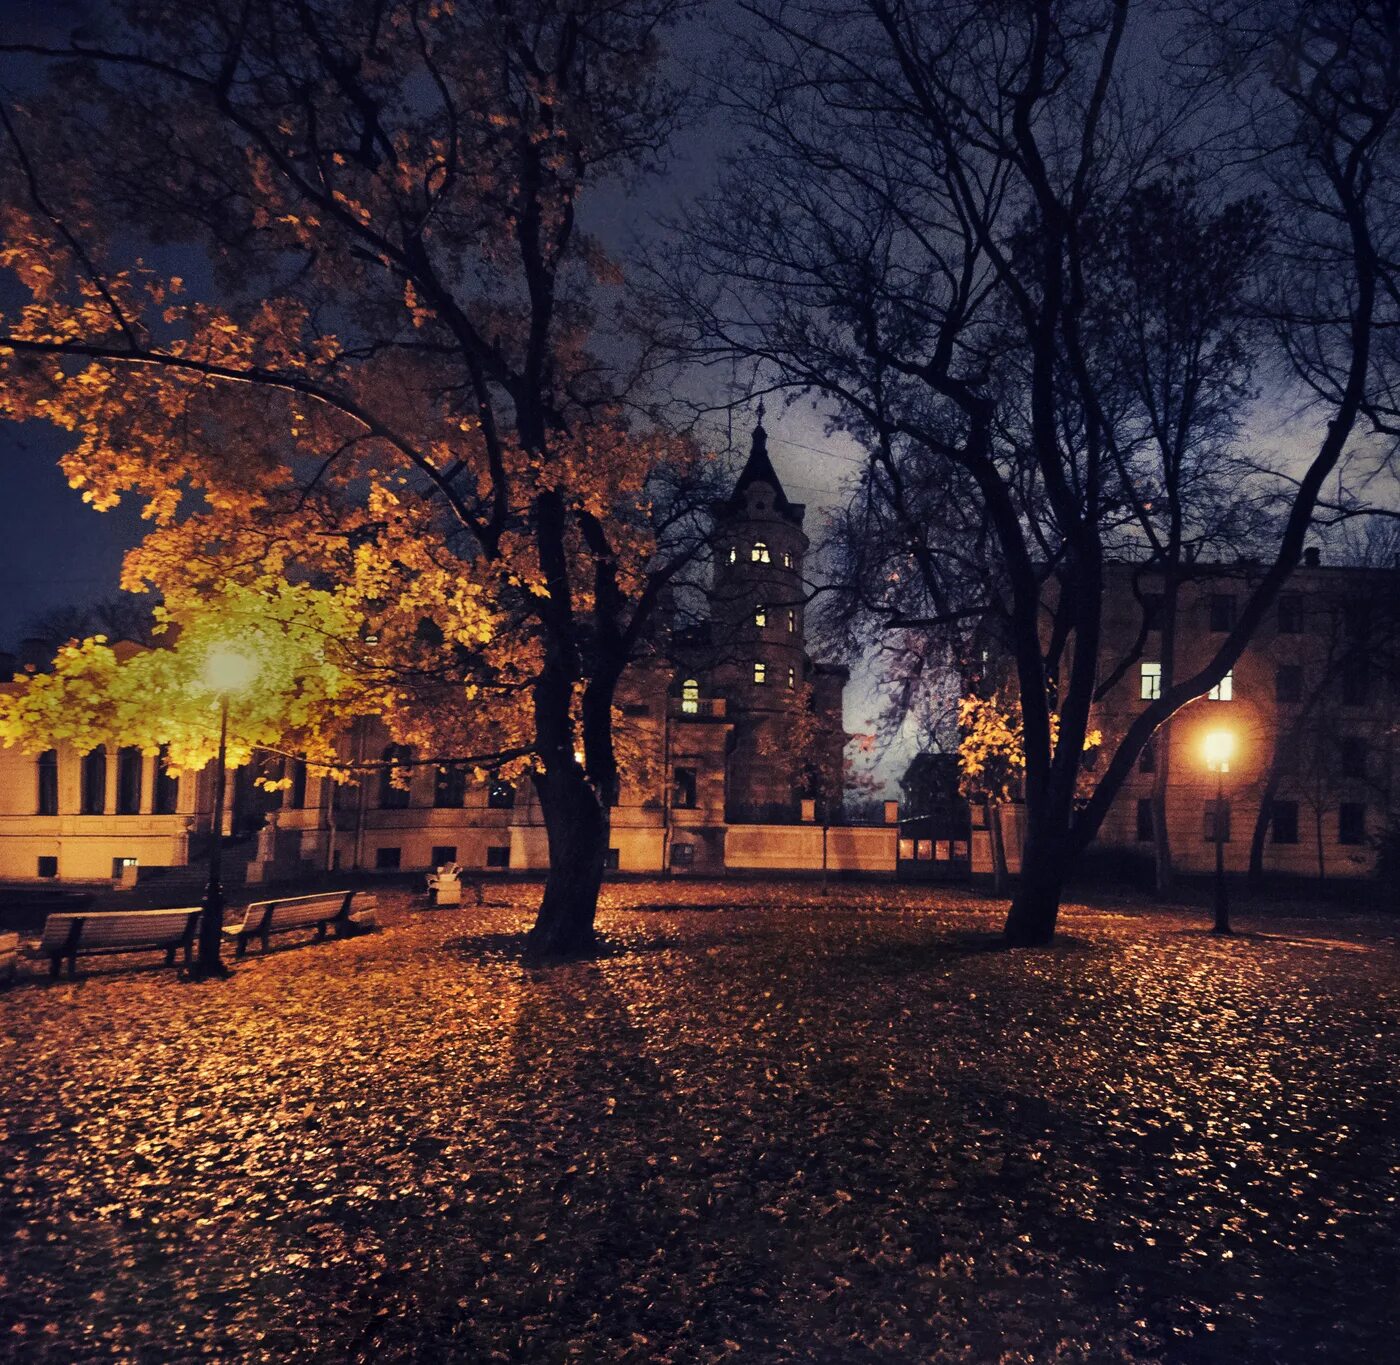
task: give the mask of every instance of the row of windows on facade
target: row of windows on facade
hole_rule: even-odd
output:
[[[1275,676],[1275,701],[1285,704],[1301,704],[1304,699],[1304,673],[1301,665],[1277,665]],[[1369,676],[1365,667],[1355,666],[1343,671],[1340,680],[1340,698],[1343,705],[1358,706],[1367,704],[1369,691]],[[1140,665],[1140,699],[1146,701],[1160,699],[1162,684],[1162,665],[1157,662],[1145,662]],[[1233,670],[1230,670],[1207,694],[1208,700],[1229,701],[1233,699]]]
[[[412,749],[404,746],[388,745],[382,753],[383,768],[379,780],[378,805],[385,809],[405,809],[411,804],[411,792],[407,786],[399,785],[395,780],[396,771],[402,773],[404,765],[412,761]],[[454,808],[464,806],[468,782],[468,772],[465,768],[449,765],[438,767],[435,771],[433,806],[437,808]],[[494,809],[514,809],[516,796],[515,787],[507,782],[493,781],[487,785],[487,806]]]
[[[1271,842],[1282,845],[1295,845],[1299,843],[1299,802],[1274,798],[1269,804],[1268,819]],[[1366,804],[1361,802],[1341,802],[1336,811],[1336,842],[1341,845],[1356,846],[1366,844]],[[1154,837],[1154,814],[1152,798],[1139,798],[1136,810],[1136,837],[1139,842],[1151,842]],[[1203,805],[1203,839],[1213,844],[1217,838],[1217,801],[1209,800]],[[1227,799],[1218,804],[1220,821],[1219,838],[1222,843],[1231,842],[1231,802]]]
[[[402,864],[402,850],[400,846],[378,846],[375,851],[375,869],[382,871],[398,870]],[[485,847],[485,865],[488,870],[507,870],[511,867],[510,845],[493,845]],[[438,867],[457,862],[458,848],[454,844],[432,847],[431,866]],[[673,849],[673,863],[689,865],[692,861],[693,847],[689,845],[675,845]],[[604,863],[606,870],[618,870],[620,863],[620,849],[609,848]],[[674,856],[679,850],[684,856]]]
[[[142,813],[142,780],[144,756],[138,747],[123,747],[117,750],[116,815],[137,815]],[[107,780],[108,758],[106,747],[97,747],[80,759],[80,814],[99,815],[107,813]],[[37,797],[36,808],[38,815],[59,815],[59,753],[51,748],[36,757]],[[178,808],[178,778],[167,770],[163,750],[156,762],[150,813],[162,815],[175,814]]]
[[[1276,632],[1284,636],[1304,633],[1304,595],[1299,593],[1283,593],[1277,599],[1275,611]],[[1364,639],[1370,632],[1372,614],[1370,601],[1356,599],[1342,604],[1341,618],[1344,634],[1351,639]],[[1235,594],[1213,593],[1207,600],[1209,628],[1212,633],[1227,633],[1234,628],[1237,617]],[[1162,593],[1143,593],[1141,597],[1146,629],[1153,631],[1160,630],[1164,599]]]
[[[769,547],[764,541],[754,542],[749,551],[749,558],[751,563],[764,564],[771,564],[773,560]],[[727,560],[730,565],[737,563],[741,552],[739,546],[729,546]],[[789,569],[794,567],[793,555],[785,550],[781,556],[782,567]]]
[[[1357,736],[1340,736],[1335,738],[1335,751],[1338,771],[1350,779],[1365,780],[1371,767],[1371,742],[1365,738]],[[1291,775],[1300,772],[1309,758],[1297,745],[1283,745],[1277,750],[1275,767],[1280,774]],[[1151,774],[1156,772],[1156,743],[1147,743],[1140,752],[1137,765],[1139,773]],[[1230,771],[1227,763],[1223,771]]]

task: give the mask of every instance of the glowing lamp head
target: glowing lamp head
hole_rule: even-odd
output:
[[[249,654],[231,645],[220,645],[212,649],[206,657],[202,673],[202,680],[210,690],[223,695],[232,694],[244,691],[254,680],[259,670],[257,661]]]
[[[1204,738],[1203,751],[1207,765],[1212,771],[1225,772],[1229,771],[1229,764],[1235,753],[1236,741],[1233,732],[1221,729],[1207,732]]]

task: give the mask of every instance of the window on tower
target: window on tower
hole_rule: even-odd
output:
[[[730,546],[728,552],[728,563],[732,565],[737,562],[737,546]]]
[[[795,633],[796,617],[795,609],[789,608],[787,612],[787,629],[788,633]]]
[[[681,711],[686,714],[699,714],[699,684],[696,678],[688,678],[683,681],[681,691]]]
[[[787,672],[787,687],[791,689],[795,688],[795,666],[789,666]]]
[[[754,625],[760,628],[765,627],[767,623],[767,617],[766,606],[762,604],[756,604],[754,611]]]
[[[760,563],[767,564],[771,563],[771,557],[767,543],[759,541],[752,546],[751,556],[752,563]]]
[[[766,662],[755,662],[753,666],[753,683],[761,685],[766,684],[767,678],[767,667]]]
[[[791,569],[794,563],[792,554],[789,552],[784,552],[782,556],[783,568]]]

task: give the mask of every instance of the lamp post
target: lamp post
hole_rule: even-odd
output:
[[[226,787],[226,768],[228,719],[231,694],[247,687],[256,675],[257,665],[251,657],[231,647],[217,647],[206,657],[202,678],[205,685],[219,697],[220,729],[216,765],[207,880],[200,921],[198,955],[194,975],[199,980],[229,975],[221,960],[224,896],[221,878],[223,815]]]
[[[1212,933],[1219,935],[1231,935],[1228,898],[1225,878],[1224,861],[1225,810],[1224,803],[1223,778],[1235,749],[1235,738],[1232,732],[1223,729],[1208,732],[1205,737],[1204,750],[1207,765],[1215,771],[1217,780],[1213,824],[1215,851],[1214,918]]]

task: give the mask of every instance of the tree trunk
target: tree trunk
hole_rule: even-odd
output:
[[[1259,807],[1252,833],[1246,882],[1256,889],[1263,880],[1263,860],[1268,828],[1270,823],[1272,802],[1280,784],[1281,775],[1276,762],[1271,765],[1262,793]]]
[[[533,962],[589,956],[597,948],[594,922],[609,840],[607,813],[577,764],[571,761],[536,778],[536,787],[546,825],[550,863],[541,905],[526,942],[526,959]]]
[[[1004,928],[1006,942],[1012,946],[1040,946],[1052,942],[1067,873],[1064,851],[1069,831],[1062,831],[1058,838],[1037,827],[1030,830],[1023,848],[1020,875]]]
[[[1154,864],[1154,885],[1157,895],[1167,894],[1172,888],[1174,878],[1169,828],[1167,818],[1167,795],[1171,764],[1170,741],[1170,719],[1159,728],[1150,742],[1154,745],[1155,768],[1151,804],[1153,824]]]
[[[985,802],[985,816],[988,830],[993,870],[993,891],[998,897],[1006,893],[1008,877],[1005,847],[1000,819],[1000,805],[995,805],[989,797]]]

